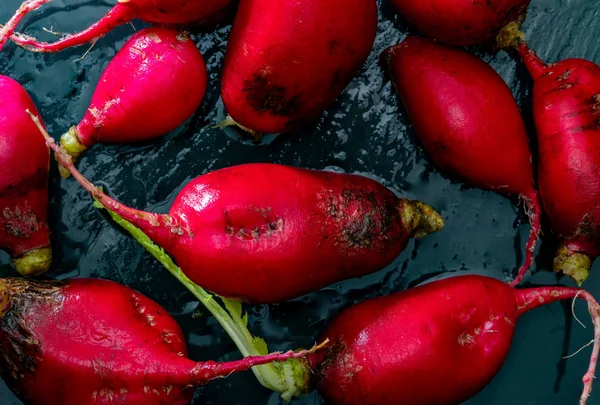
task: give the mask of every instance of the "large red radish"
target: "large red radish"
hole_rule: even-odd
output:
[[[503,80],[492,68],[476,57],[464,51],[444,46],[426,38],[408,37],[401,44],[388,48],[382,56],[419,139],[429,156],[441,171],[465,181],[469,185],[519,197],[524,203],[532,228],[526,247],[526,257],[512,285],[518,284],[533,263],[533,255],[540,228],[541,205],[534,184],[532,159],[527,132],[517,104],[510,90]]]
[[[539,153],[539,188],[543,206],[554,232],[561,240],[554,262],[554,270],[568,275],[581,285],[589,275],[593,260],[600,255],[600,150],[600,66],[584,59],[568,59],[552,64],[544,63],[526,44],[516,25],[510,25],[500,38],[502,46],[514,45],[534,80],[533,99],[533,112],[537,130]]]
[[[61,143],[69,154],[75,159],[83,152],[96,143],[130,143],[159,137],[177,128],[190,118],[200,105],[204,97],[207,84],[207,72],[203,57],[194,43],[187,34],[168,28],[147,28],[133,35],[111,61],[103,73],[84,117],[78,125],[72,127],[61,138]]]
[[[542,287],[518,290],[497,280],[481,276],[459,276],[437,281],[388,296],[370,300],[351,307],[333,320],[322,336],[330,340],[330,350],[314,354],[309,359],[314,373],[313,382],[331,405],[457,405],[474,396],[488,384],[500,369],[509,351],[518,319],[522,314],[542,305],[578,297],[586,300],[594,325],[593,348],[589,367],[583,378],[584,387],[579,404],[585,405],[592,389],[600,343],[600,306],[589,293],[580,289],[563,287]],[[507,398],[507,403],[520,403],[514,400]]]
[[[223,102],[230,117],[224,124],[238,123],[241,128],[253,134],[286,132],[318,119],[329,105],[340,95],[365,62],[372,48],[375,38],[378,20],[376,0],[345,0],[342,4],[335,0],[248,0],[241,1],[228,43],[223,70],[221,91]]]
[[[310,351],[278,353],[257,357],[247,357],[241,360],[221,363],[210,361],[198,363],[188,359],[185,338],[179,326],[166,310],[148,298],[122,285],[107,281],[92,279],[79,279],[66,282],[37,282],[18,279],[1,279],[0,284],[0,373],[16,394],[29,405],[125,404],[130,405],[186,405],[191,401],[195,388],[212,380],[275,361],[304,358]]]
[[[531,0],[487,0],[483,1],[465,0],[391,0],[391,2],[405,19],[422,33],[432,38],[448,44],[465,46],[482,43],[495,37],[507,24],[524,16]]]
[[[94,186],[77,171],[67,156],[40,125],[48,144],[55,152],[60,162],[90,194],[106,207],[137,227],[173,256],[186,275],[199,285],[219,295],[254,303],[273,303],[295,298],[339,281],[368,274],[380,270],[395,259],[406,246],[410,238],[420,238],[443,228],[443,220],[432,208],[419,201],[400,199],[380,183],[365,177],[324,171],[309,170],[274,164],[248,164],[223,169],[195,178],[181,190],[168,214],[158,214],[136,210],[119,203]]]
[[[233,0],[118,0],[117,4],[100,20],[88,28],[80,32],[67,35],[55,42],[51,43],[41,42],[34,38],[23,34],[12,34],[11,38],[13,42],[29,50],[37,52],[58,52],[67,48],[97,41],[101,37],[116,27],[130,22],[134,19],[139,19],[146,22],[164,26],[195,26],[200,25],[204,22],[213,23],[215,15],[219,15],[231,6]],[[27,13],[52,0],[26,0],[16,14],[22,18]],[[35,8],[30,7],[29,3],[39,3]]]
[[[44,143],[39,141],[39,132],[27,114],[26,109],[39,114],[31,98],[22,86],[9,77],[0,75],[0,150],[0,248],[9,253],[16,269],[23,275],[36,275],[46,272],[51,265],[52,255],[48,222],[48,190],[49,158],[48,150]]]

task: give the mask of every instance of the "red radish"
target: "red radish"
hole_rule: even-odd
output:
[[[78,33],[68,35],[53,43],[47,43],[41,42],[34,38],[20,34],[12,35],[11,39],[19,45],[29,50],[37,52],[58,52],[70,47],[82,45],[90,42],[94,42],[116,27],[137,19],[158,25],[181,26],[192,26],[202,24],[204,20],[212,22],[214,14],[220,13],[231,5],[233,0],[118,0],[117,4],[100,20],[88,28]],[[52,0],[46,0],[42,3],[46,3]],[[33,0],[27,0],[25,4]]]
[[[124,286],[108,281],[89,279],[80,279],[67,282],[36,282],[17,279],[1,279],[0,284],[1,299],[0,342],[0,372],[5,380],[21,399],[32,405],[124,404],[131,405],[184,405],[191,401],[195,387],[252,367],[276,361],[304,358],[309,352],[274,354],[258,357],[247,357],[242,360],[220,363],[210,361],[197,363],[188,359],[185,338],[179,326],[166,310],[148,298]]]
[[[188,35],[168,28],[149,28],[140,31],[130,38],[105,69],[83,120],[61,137],[61,143],[75,159],[84,151],[95,143],[129,143],[159,137],[178,127],[193,115],[202,102],[207,84],[207,70],[202,56]]]
[[[488,0],[484,1],[464,0],[390,0],[404,18],[422,33],[432,38],[448,44],[465,46],[481,43],[493,38],[509,23],[524,16],[531,0]]]
[[[589,369],[583,378],[584,388],[579,404],[584,405],[591,392],[600,345],[600,307],[590,294],[580,289],[561,287],[545,287],[517,290],[497,280],[480,276],[460,276],[437,281],[396,294],[364,302],[346,310],[330,324],[323,336],[330,340],[330,351],[313,354],[309,359],[315,374],[314,383],[332,405],[450,405],[462,403],[482,390],[498,372],[507,356],[519,316],[539,306],[562,300],[579,297],[586,300],[594,323],[594,344]]]
[[[52,258],[49,227],[47,223],[48,211],[48,190],[49,156],[47,147],[39,138],[39,132],[25,111],[29,110],[38,114],[36,107],[26,91],[13,79],[0,75],[0,150],[0,248],[9,253],[17,270],[23,275],[35,275],[43,273],[49,269]]]
[[[529,141],[522,117],[511,91],[499,75],[483,61],[464,51],[440,45],[426,38],[408,37],[401,44],[388,48],[382,56],[390,71],[394,85],[400,96],[418,136],[429,156],[440,170],[460,178],[470,185],[507,194],[518,195],[523,201],[533,229],[527,243],[525,261],[512,285],[518,284],[532,264],[535,246],[540,229],[541,209],[538,194],[535,188]]]
[[[376,0],[345,0],[342,5],[338,0],[306,0],[301,2],[289,0],[247,0],[241,2],[234,22],[225,57],[221,91],[224,104],[231,118],[225,121],[225,126],[234,122],[253,134],[287,132],[304,123],[318,119],[328,106],[338,97],[365,62],[373,46],[378,20]]]
[[[109,197],[94,186],[78,172],[61,149],[39,125],[39,127],[60,161],[83,187],[103,205],[137,227],[173,256],[186,275],[199,285],[221,296],[237,298],[254,303],[272,303],[294,298],[342,280],[378,271],[394,260],[405,247],[410,237],[420,238],[443,228],[443,220],[432,208],[421,202],[400,199],[378,182],[360,176],[302,169],[272,164],[247,164],[219,170],[194,179],[180,192],[168,214],[159,215],[130,208]]]
[[[539,149],[539,186],[542,202],[554,231],[562,241],[554,260],[554,270],[568,275],[580,284],[588,277],[592,262],[600,253],[600,144],[600,66],[584,59],[567,59],[554,64],[546,64],[523,42],[523,36],[513,24],[504,34],[503,45],[513,42],[534,80],[533,101],[533,112],[537,129]]]

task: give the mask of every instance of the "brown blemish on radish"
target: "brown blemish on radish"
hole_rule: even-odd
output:
[[[12,209],[7,207],[1,212],[5,220],[5,230],[8,235],[11,235],[17,238],[26,239],[31,237],[33,233],[38,231],[47,225],[41,222],[33,210],[26,204],[21,210],[21,207],[17,206]]]
[[[157,44],[161,42],[161,40],[159,36],[154,33],[150,33],[148,36],[153,42]],[[180,40],[180,36],[178,34],[177,39]]]
[[[286,88],[270,82],[270,76],[265,70],[258,73],[255,73],[252,79],[245,82],[242,91],[246,96],[248,102],[257,112],[267,112],[277,116],[287,116],[294,117],[299,109],[301,108],[298,96],[289,96]]]
[[[272,211],[272,207],[268,207],[264,208],[256,207],[252,205],[250,205],[249,207],[248,205],[248,210],[257,212],[258,214],[265,218],[268,218]]]
[[[459,345],[464,346],[472,346],[476,344],[475,338],[469,333],[465,331],[460,336],[459,334],[458,341]]]
[[[561,75],[559,75],[556,79],[557,82],[563,81],[567,79],[571,76],[571,73],[575,71],[575,68],[564,71]]]

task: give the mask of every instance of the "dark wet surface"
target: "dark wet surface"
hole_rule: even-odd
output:
[[[204,103],[191,122],[163,139],[136,146],[94,146],[80,161],[79,168],[92,182],[109,184],[111,193],[130,206],[164,212],[183,185],[197,175],[231,165],[252,162],[275,162],[317,169],[334,166],[347,172],[369,174],[409,198],[418,198],[434,206],[448,222],[445,231],[411,244],[391,267],[370,276],[338,284],[293,301],[276,305],[250,307],[250,330],[266,339],[273,351],[312,344],[334,315],[356,302],[407,288],[442,272],[480,272],[500,279],[520,264],[529,228],[511,201],[493,193],[466,187],[442,177],[424,156],[390,86],[377,64],[378,55],[384,48],[400,41],[408,30],[384,0],[376,45],[365,69],[313,129],[277,137],[269,146],[255,147],[238,142],[213,127],[223,111],[218,101],[219,78],[229,27],[195,37],[210,69],[209,91]],[[51,188],[51,214],[56,258],[52,278],[99,277],[119,281],[153,298],[173,313],[188,335],[190,354],[193,359],[231,359],[237,356],[234,345],[210,316],[191,319],[196,306],[193,297],[138,245],[96,211],[89,198],[73,180],[60,180],[53,166]],[[564,362],[561,357],[576,351],[593,337],[585,305],[576,305],[578,316],[589,326],[586,330],[572,320],[569,304],[553,304],[522,316],[511,352],[498,377],[468,405],[533,404],[577,404],[591,348]],[[31,54],[8,44],[0,58],[0,71],[19,81],[32,94],[51,133],[57,137],[83,116],[102,70],[134,29],[125,25],[105,37],[80,61],[87,48],[76,48],[54,55]],[[525,27],[530,44],[547,61],[580,56],[600,63],[600,0],[534,0]],[[50,40],[53,36],[40,30],[44,27],[67,33],[90,25],[108,9],[109,4],[95,1],[56,0],[27,21],[27,32]],[[250,372],[214,382],[199,390],[195,404],[270,405],[282,403],[277,396],[260,387]],[[510,85],[529,121],[531,82],[523,66],[503,52],[482,54]],[[539,250],[536,275],[529,280],[534,284],[554,284],[558,279],[546,270],[554,249],[554,241],[547,237]],[[600,299],[600,262],[585,286]],[[5,21],[22,0],[1,0],[0,21]],[[0,405],[20,404],[4,386],[0,386]],[[315,392],[304,399],[294,401],[294,405],[323,403]],[[1,274],[13,274],[7,255],[0,254]],[[590,405],[600,404],[600,394],[591,396]],[[573,284],[562,278],[560,283]]]

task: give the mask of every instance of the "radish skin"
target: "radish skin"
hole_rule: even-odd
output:
[[[0,139],[0,249],[5,250],[11,257],[15,267],[22,275],[38,275],[47,271],[51,265],[52,255],[48,222],[48,179],[50,158],[47,147],[39,139],[39,131],[26,113],[27,109],[39,115],[33,102],[23,87],[11,78],[0,75]]]
[[[149,28],[140,31],[132,36],[115,56],[103,73],[84,117],[78,125],[73,127],[61,137],[61,143],[67,152],[75,159],[95,143],[133,143],[162,136],[178,127],[191,117],[201,104],[207,87],[207,71],[202,55],[188,35],[169,28]]]
[[[347,309],[333,321],[323,335],[330,340],[330,350],[314,354],[308,358],[315,373],[313,382],[332,405],[448,405],[459,404],[474,396],[488,384],[500,369],[507,356],[519,316],[539,306],[566,299],[581,298],[587,301],[594,325],[594,342],[589,368],[583,378],[583,391],[579,404],[584,405],[591,393],[600,344],[600,307],[590,294],[580,289],[561,287],[545,287],[517,290],[497,280],[480,276],[458,276],[434,282],[385,297],[364,302]]]
[[[344,0],[342,12],[338,0],[246,0],[241,2],[230,35],[224,62],[221,91],[223,102],[231,118],[222,124],[239,124],[240,128],[258,137],[263,133],[281,133],[291,131],[304,124],[315,122],[343,91],[364,64],[374,44],[378,20],[376,0]]]
[[[469,185],[521,197],[532,228],[525,250],[525,259],[511,285],[516,285],[520,283],[533,262],[533,255],[540,230],[541,205],[534,184],[532,159],[526,129],[518,107],[510,90],[503,80],[492,68],[476,57],[464,51],[444,46],[426,38],[408,37],[403,42],[384,51],[382,58],[391,75],[393,83],[405,107],[419,139],[431,159],[439,170],[462,180]]]
[[[432,38],[451,45],[467,46],[482,43],[493,38],[510,22],[524,17],[531,0],[488,0],[484,1],[462,0],[391,0],[391,2],[405,19],[422,33]]]
[[[276,353],[258,357],[248,357],[237,361],[218,363],[210,361],[197,363],[188,359],[185,338],[179,326],[166,310],[146,297],[126,287],[109,281],[89,279],[79,279],[66,282],[36,282],[17,279],[1,279],[0,284],[1,309],[0,332],[0,372],[5,380],[19,397],[31,405],[69,405],[122,403],[130,405],[182,405],[190,403],[195,388],[215,379],[275,361],[305,358],[311,351]]]
[[[181,0],[177,1],[171,0],[120,0],[102,19],[83,31],[68,35],[53,43],[47,43],[41,42],[34,38],[23,34],[15,34],[11,36],[12,41],[22,47],[35,52],[58,52],[68,48],[85,44],[91,42],[95,42],[100,38],[116,27],[128,23],[134,19],[139,19],[145,22],[161,25],[174,26],[182,26],[201,25],[205,20],[212,22],[214,15],[221,12],[231,6],[232,0]],[[17,12],[17,14],[23,16],[34,9],[28,9],[24,14]],[[42,3],[46,3],[52,0],[47,0]]]
[[[303,169],[271,164],[251,164],[222,169],[194,179],[180,192],[169,213],[161,215],[137,210],[123,205],[96,188],[75,169],[70,159],[40,125],[40,130],[60,162],[89,193],[103,205],[137,227],[173,256],[186,274],[196,283],[219,295],[254,303],[273,303],[295,298],[338,281],[378,271],[393,261],[406,246],[410,238],[420,238],[443,228],[443,219],[430,207],[419,201],[400,199],[378,182],[359,176]]]
[[[534,79],[533,100],[533,112],[538,136],[539,160],[538,176],[541,199],[553,230],[561,241],[555,257],[553,267],[556,272],[568,275],[580,285],[586,280],[593,262],[600,254],[600,162],[600,65],[581,59],[568,59],[552,64],[545,64],[527,45],[515,24],[508,27],[499,38],[501,47],[514,46]]]

